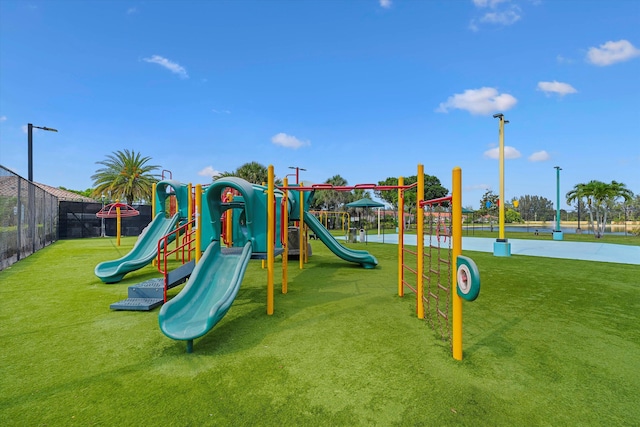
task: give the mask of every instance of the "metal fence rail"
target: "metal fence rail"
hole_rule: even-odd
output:
[[[0,271],[50,244],[57,239],[58,221],[58,199],[25,179],[0,165]]]

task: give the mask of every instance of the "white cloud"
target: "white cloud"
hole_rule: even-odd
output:
[[[137,13],[137,8],[135,7],[131,7],[127,9],[126,14],[129,15]]]
[[[636,48],[627,40],[621,40],[616,42],[612,41],[609,41],[603,44],[598,48],[594,47],[589,48],[587,55],[587,61],[598,66],[606,66],[625,61],[640,55],[640,50]]]
[[[501,3],[507,2],[510,0],[473,0],[474,5],[480,8],[488,7],[495,8],[497,5]]]
[[[217,114],[229,114],[231,113],[230,110],[222,110],[212,109],[212,113],[213,112]]]
[[[435,111],[445,113],[452,109],[459,109],[468,111],[472,114],[477,115],[491,114],[497,111],[507,111],[516,105],[518,99],[507,93],[499,94],[496,88],[484,87],[479,89],[469,89],[461,94],[455,94],[448,98],[446,102],[440,104]]]
[[[271,138],[272,143],[288,148],[298,149],[303,146],[309,146],[311,145],[310,141],[302,141],[297,138],[293,136],[288,135],[284,133],[278,133]]]
[[[515,159],[521,157],[521,153],[513,147],[509,146],[504,146],[504,159]],[[499,159],[499,147],[495,147],[488,150],[484,152],[484,157],[492,159]]]
[[[528,157],[528,160],[532,162],[538,162],[550,160],[551,156],[544,150],[536,152],[535,152]]]
[[[213,177],[219,175],[221,172],[215,169],[211,166],[206,166],[206,167],[198,172],[198,175],[201,176]]]
[[[5,116],[0,116],[0,122],[3,122],[7,120],[7,117]]]
[[[539,82],[537,86],[537,90],[543,91],[548,95],[555,93],[561,96],[572,93],[577,93],[577,90],[569,84],[567,83],[558,82],[554,80],[553,82]]]
[[[557,55],[556,58],[557,62],[561,64],[571,64],[575,61],[571,60],[573,59],[567,58],[561,55]]]
[[[391,7],[392,5],[392,0],[379,0],[379,2],[380,6],[387,9]]]
[[[496,12],[490,12],[485,14],[480,20],[481,22],[493,24],[504,25],[511,25],[518,21],[521,17],[519,9],[517,7],[513,7],[508,10]]]
[[[154,55],[149,58],[143,58],[144,61],[150,63],[154,63],[159,65],[178,75],[182,78],[188,78],[188,75],[186,69],[177,63],[173,62],[168,59],[158,55]]]

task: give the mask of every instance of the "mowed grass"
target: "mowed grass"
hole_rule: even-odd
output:
[[[415,315],[415,297],[409,292],[403,299],[397,296],[397,246],[380,244],[352,245],[372,252],[381,264],[372,271],[341,261],[319,242],[312,241],[313,255],[303,271],[295,260],[289,261],[289,293],[275,295],[275,315],[266,316],[266,272],[259,261],[251,261],[238,296],[227,316],[208,334],[195,341],[193,354],[185,354],[185,343],[167,339],[158,328],[157,312],[115,312],[108,305],[125,297],[128,286],[159,274],[150,266],[128,275],[121,284],[105,285],[92,274],[96,263],[125,255],[135,242],[127,237],[117,249],[113,239],[61,240],[0,273],[0,424],[4,426],[73,425],[158,425],[181,426],[222,425],[311,426],[344,425],[592,426],[637,425],[640,418],[638,395],[640,388],[640,266],[518,256],[503,258],[484,253],[464,252],[478,263],[482,278],[480,299],[464,305],[464,361],[452,360],[450,346]],[[281,288],[281,262],[276,260],[276,290]]]

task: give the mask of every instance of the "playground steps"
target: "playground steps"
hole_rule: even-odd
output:
[[[113,303],[109,306],[113,310],[140,311],[149,311],[163,304],[164,300],[164,278],[155,278],[128,287],[128,299]],[[192,273],[195,266],[195,261],[191,261],[168,273],[167,278],[168,284],[167,288],[170,289],[184,283]]]

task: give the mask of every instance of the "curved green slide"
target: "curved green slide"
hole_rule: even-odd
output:
[[[133,248],[127,255],[115,260],[102,262],[96,266],[94,271],[96,276],[106,283],[118,283],[128,273],[144,267],[157,256],[157,249],[158,241],[176,227],[180,216],[177,214],[170,218],[166,218],[163,213],[159,213],[145,229],[140,235]]]
[[[227,253],[222,253],[219,241],[213,241],[207,248],[182,291],[175,297],[163,305],[160,311],[158,320],[160,328],[167,337],[177,340],[184,340],[188,341],[187,351],[190,352],[193,339],[203,336],[215,326],[229,310],[237,294],[244,276],[247,266],[252,254],[251,242],[247,242],[242,248],[233,248],[233,252]]]
[[[338,241],[333,236],[322,224],[315,216],[305,211],[304,214],[304,221],[309,227],[332,252],[339,257],[346,261],[357,263],[361,264],[363,268],[370,269],[375,268],[378,263],[377,259],[367,251],[349,249],[344,246]]]

